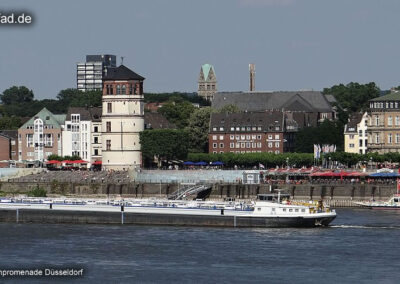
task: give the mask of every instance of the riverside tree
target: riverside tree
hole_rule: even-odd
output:
[[[163,161],[179,160],[184,159],[187,157],[189,145],[189,136],[186,130],[162,129],[155,129],[153,130],[145,130],[140,133],[140,140],[142,152],[143,159],[146,165],[150,165],[156,161],[158,167],[160,167]]]

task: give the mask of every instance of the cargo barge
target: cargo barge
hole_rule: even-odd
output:
[[[173,202],[171,206],[152,206],[150,201],[148,206],[136,205],[132,202],[122,201],[117,204],[85,204],[39,203],[28,203],[0,202],[0,222],[35,223],[64,223],[87,224],[118,224],[151,225],[198,226],[243,227],[273,228],[271,227],[311,227],[328,226],[336,217],[336,212],[324,206],[322,202],[314,203],[294,203],[289,200],[289,196],[278,194],[265,194],[259,196],[250,209],[246,206],[234,206],[230,203],[217,203],[213,206],[203,207],[197,205],[205,203],[189,202],[187,206],[175,206]]]

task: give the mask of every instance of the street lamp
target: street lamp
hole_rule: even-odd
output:
[[[374,158],[370,157],[371,171],[372,169],[372,163],[373,159]]]
[[[331,168],[331,164],[332,166],[331,161],[331,157],[329,157],[329,161],[328,168]]]
[[[286,160],[287,167],[289,170],[289,157],[287,157]]]

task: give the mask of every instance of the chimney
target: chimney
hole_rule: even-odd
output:
[[[255,90],[255,64],[251,63],[250,65],[249,63],[250,80],[249,88],[250,92],[256,91]]]

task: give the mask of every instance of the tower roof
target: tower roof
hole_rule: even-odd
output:
[[[103,79],[104,80],[144,80],[145,78],[134,72],[125,66],[123,65],[118,66],[120,67],[113,67],[107,68],[107,72]]]
[[[209,73],[211,69],[214,71],[214,76],[215,74],[214,67],[210,64],[206,63],[208,64],[203,64],[202,66],[203,76],[204,74],[204,79],[207,80]]]

